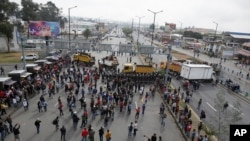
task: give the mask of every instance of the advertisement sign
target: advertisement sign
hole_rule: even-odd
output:
[[[41,37],[48,36],[48,37],[55,36],[59,36],[60,31],[60,27],[58,22],[54,22],[40,21],[30,21],[29,26],[30,35],[43,36]]]
[[[171,31],[176,29],[176,24],[172,23],[165,23],[165,31]]]

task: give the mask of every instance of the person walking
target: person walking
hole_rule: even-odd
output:
[[[160,135],[159,137],[159,141],[162,141],[162,137]]]
[[[145,110],[146,106],[145,102],[142,106],[142,114],[144,115]]]
[[[63,105],[60,101],[59,105],[58,110],[59,108],[60,116],[63,116],[64,115],[63,110]]]
[[[131,122],[131,123],[128,127],[128,137],[132,137],[133,127],[133,122]]]
[[[151,135],[151,141],[157,141],[157,136],[155,132],[152,137]]]
[[[13,128],[11,115],[8,115],[6,119],[7,123],[8,121],[9,126],[9,130],[12,134],[13,131]]]
[[[16,140],[20,141],[20,135],[19,137],[20,131],[19,132],[20,126],[20,124],[18,123],[14,125],[16,126],[13,127],[14,141],[18,141]]]
[[[191,134],[191,141],[195,141],[196,135],[196,129],[193,129],[192,133]]]
[[[197,109],[200,110],[201,104],[202,104],[202,100],[201,97],[198,103]]]
[[[40,125],[41,121],[38,117],[37,119],[34,124],[35,124],[37,130],[37,134],[41,133],[40,132]]]
[[[139,117],[140,111],[140,107],[137,107],[136,110],[135,119],[137,120]]]
[[[66,129],[63,125],[60,129],[61,135],[61,141],[65,141],[66,131]]]
[[[73,123],[73,127],[76,131],[78,123],[79,119],[79,118],[76,113],[75,111],[72,117]]]
[[[108,129],[105,135],[106,141],[110,141],[111,139],[111,135],[112,135],[110,130]]]
[[[103,141],[104,128],[101,126],[99,130],[99,135],[100,141]]]
[[[56,132],[59,128],[59,117],[58,116],[53,120],[52,124],[55,125]]]
[[[89,133],[86,127],[84,127],[84,129],[82,131],[82,141],[87,141],[87,138]]]
[[[166,113],[162,113],[164,114],[161,114],[161,127],[165,127],[165,118],[167,118],[167,114]]]
[[[1,69],[1,75],[6,75],[4,73],[4,69],[1,65],[0,71]]]
[[[24,98],[23,104],[24,110],[28,110],[28,101],[25,99]]]
[[[94,141],[95,130],[94,132],[93,128],[92,127],[89,131],[89,138],[88,136],[89,140],[90,141]]]
[[[138,129],[137,127],[138,125],[137,126],[137,121],[135,121],[135,123],[133,125],[133,135],[136,136],[136,133]]]

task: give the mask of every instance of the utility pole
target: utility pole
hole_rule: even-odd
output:
[[[155,22],[156,14],[163,12],[163,10],[157,12],[151,11],[149,8],[148,11],[154,14],[153,27],[152,35],[151,46],[153,46],[154,35],[155,27]],[[151,55],[150,53],[149,55],[149,59],[152,60]],[[151,62],[150,60],[149,63]]]
[[[137,16],[137,17],[139,20],[138,32],[137,41],[137,46],[139,46],[139,40],[140,28],[140,22],[141,18],[145,17],[144,16],[140,17]]]
[[[179,21],[179,23],[181,24],[180,31],[180,35],[182,32],[182,22]]]
[[[134,19],[132,19],[132,33],[133,31],[133,25]]]
[[[171,60],[172,62],[171,49],[172,49],[171,45],[168,45],[168,51],[169,51],[167,55],[167,63],[165,77],[165,83],[168,87],[168,80],[167,80],[169,76],[168,74],[169,70],[169,64]]]
[[[218,23],[213,21],[214,24],[216,24],[216,27],[214,35],[213,46],[212,46],[213,48],[216,40],[216,36],[218,25]],[[215,54],[217,58],[218,52],[218,48],[216,44]]]
[[[69,41],[68,46],[70,47],[68,47],[71,51],[70,40],[71,42],[70,35],[70,10],[77,7],[78,6],[76,6],[68,8],[68,19],[69,23],[68,24],[69,27],[68,30],[69,28],[68,33],[69,31],[68,35]]]
[[[163,12],[163,10],[157,12],[151,11],[149,8],[148,11],[154,14],[153,27],[152,35],[151,46],[153,45],[154,34],[155,28],[155,22],[156,14]]]
[[[23,40],[24,40],[22,36],[21,38],[21,42],[22,54],[23,58],[22,56],[23,61],[22,59],[23,63],[23,69],[26,70],[26,59],[24,51],[24,47]]]

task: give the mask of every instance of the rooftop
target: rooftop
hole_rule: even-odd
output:
[[[0,77],[0,82],[3,82],[11,79],[11,77]]]
[[[250,47],[250,42],[245,42],[247,43],[243,43],[242,46],[249,47]]]
[[[10,74],[21,73],[25,73],[27,71],[25,70],[14,70],[8,73]]]

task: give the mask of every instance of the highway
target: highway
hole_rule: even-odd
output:
[[[79,128],[81,121],[79,121],[78,126],[76,131],[73,130],[72,124],[72,120],[70,116],[69,110],[66,106],[66,100],[67,94],[64,93],[64,89],[60,89],[59,93],[55,95],[53,99],[49,98],[46,94],[45,98],[48,103],[48,112],[38,112],[37,105],[40,95],[37,95],[29,101],[29,110],[25,111],[21,108],[16,111],[12,116],[14,124],[19,123],[21,124],[20,135],[22,141],[32,141],[36,140],[43,141],[51,141],[60,140],[60,133],[58,130],[56,133],[54,126],[52,125],[52,121],[55,117],[59,115],[57,97],[61,96],[63,105],[65,105],[63,109],[64,114],[59,120],[59,124],[60,126],[64,125],[67,129],[66,140],[69,141],[81,141],[81,128]],[[163,140],[181,141],[185,141],[171,116],[166,119],[166,127],[162,128],[160,124],[159,109],[159,105],[162,101],[158,93],[154,98],[149,98],[149,99],[146,105],[145,116],[140,115],[138,122],[138,132],[136,136],[130,139],[136,141],[140,141],[143,139],[143,135],[146,135],[150,137],[155,133],[159,136],[163,136]],[[115,116],[114,121],[109,121],[106,129],[104,130],[110,129],[112,133],[112,140],[117,141],[124,141],[128,140],[128,124],[134,121],[135,110],[133,110],[130,116],[125,112],[119,113],[119,107],[117,106],[115,110]],[[98,117],[94,120],[89,119],[89,124],[92,125],[95,132],[95,140],[99,140],[98,134],[98,130],[103,124],[103,120],[100,120],[100,116],[96,116]],[[106,56],[112,54],[110,52],[103,51],[99,53],[94,51],[89,52],[96,57],[96,61]],[[117,56],[120,64],[118,68],[122,69],[123,65],[127,60],[128,54],[123,54],[123,56]],[[40,134],[37,134],[35,129],[34,122],[38,118],[40,118],[42,122],[41,125],[41,130]],[[125,40],[122,38],[113,38],[112,36],[113,40],[103,41],[103,43],[115,44],[120,42],[125,43]],[[134,103],[132,108],[134,109],[136,105],[141,106],[144,100],[135,95],[134,98]],[[79,101],[77,103],[77,107],[73,111],[77,111],[77,115],[80,117],[84,111],[80,109]],[[137,56],[132,57],[132,62],[136,62],[138,64],[142,63]],[[8,135],[6,140],[13,140],[13,135]],[[99,81],[97,87],[102,86],[106,85],[100,81]],[[149,91],[149,86],[145,85],[145,91]],[[87,96],[87,102],[91,101],[90,100],[90,96]],[[85,85],[85,92],[87,92],[87,88]],[[166,114],[170,115],[169,113]],[[88,105],[89,108],[89,102]]]
[[[243,101],[234,95],[230,94],[230,92],[226,89],[220,86],[212,86],[211,84],[203,83],[202,83],[199,90],[195,91],[192,98],[191,97],[191,102],[190,104],[192,108],[197,114],[199,117],[200,113],[200,112],[197,108],[198,102],[201,97],[202,99],[202,104],[201,109],[205,111],[207,116],[205,120],[205,122],[210,124],[214,126],[216,128],[218,128],[218,122],[219,116],[218,109],[214,108],[217,106],[215,104],[216,94],[222,90],[225,94],[225,101],[229,102],[228,112],[232,111],[240,114],[242,118],[242,120],[238,123],[243,124],[249,124],[250,109],[249,108],[250,104]],[[222,70],[220,78],[230,78],[234,81],[238,82],[238,84],[242,85],[243,89],[244,88],[250,85],[245,83],[244,81],[239,82],[238,78],[231,74],[223,71]],[[153,59],[153,63],[155,63],[159,65],[162,60],[166,60],[166,55],[160,54],[152,54]],[[144,38],[142,34],[138,37],[140,37],[139,42],[143,43],[145,45],[150,45],[151,43],[151,38],[146,38],[145,36]],[[188,55],[192,55],[191,51],[187,50],[181,49],[178,47],[173,46],[171,50],[175,50],[179,51]],[[177,88],[182,85],[181,84],[180,80],[176,80],[174,77],[172,80],[172,85],[176,88]],[[241,105],[241,106],[240,110],[233,105],[237,102],[235,101],[239,101]],[[221,113],[220,118],[225,119],[226,113]],[[215,63],[218,63],[218,59],[212,59],[208,61],[210,62],[211,61]],[[137,33],[133,33],[133,37],[137,40]],[[163,48],[161,47],[157,47],[158,49]],[[184,90],[182,88],[181,92],[186,90]]]

